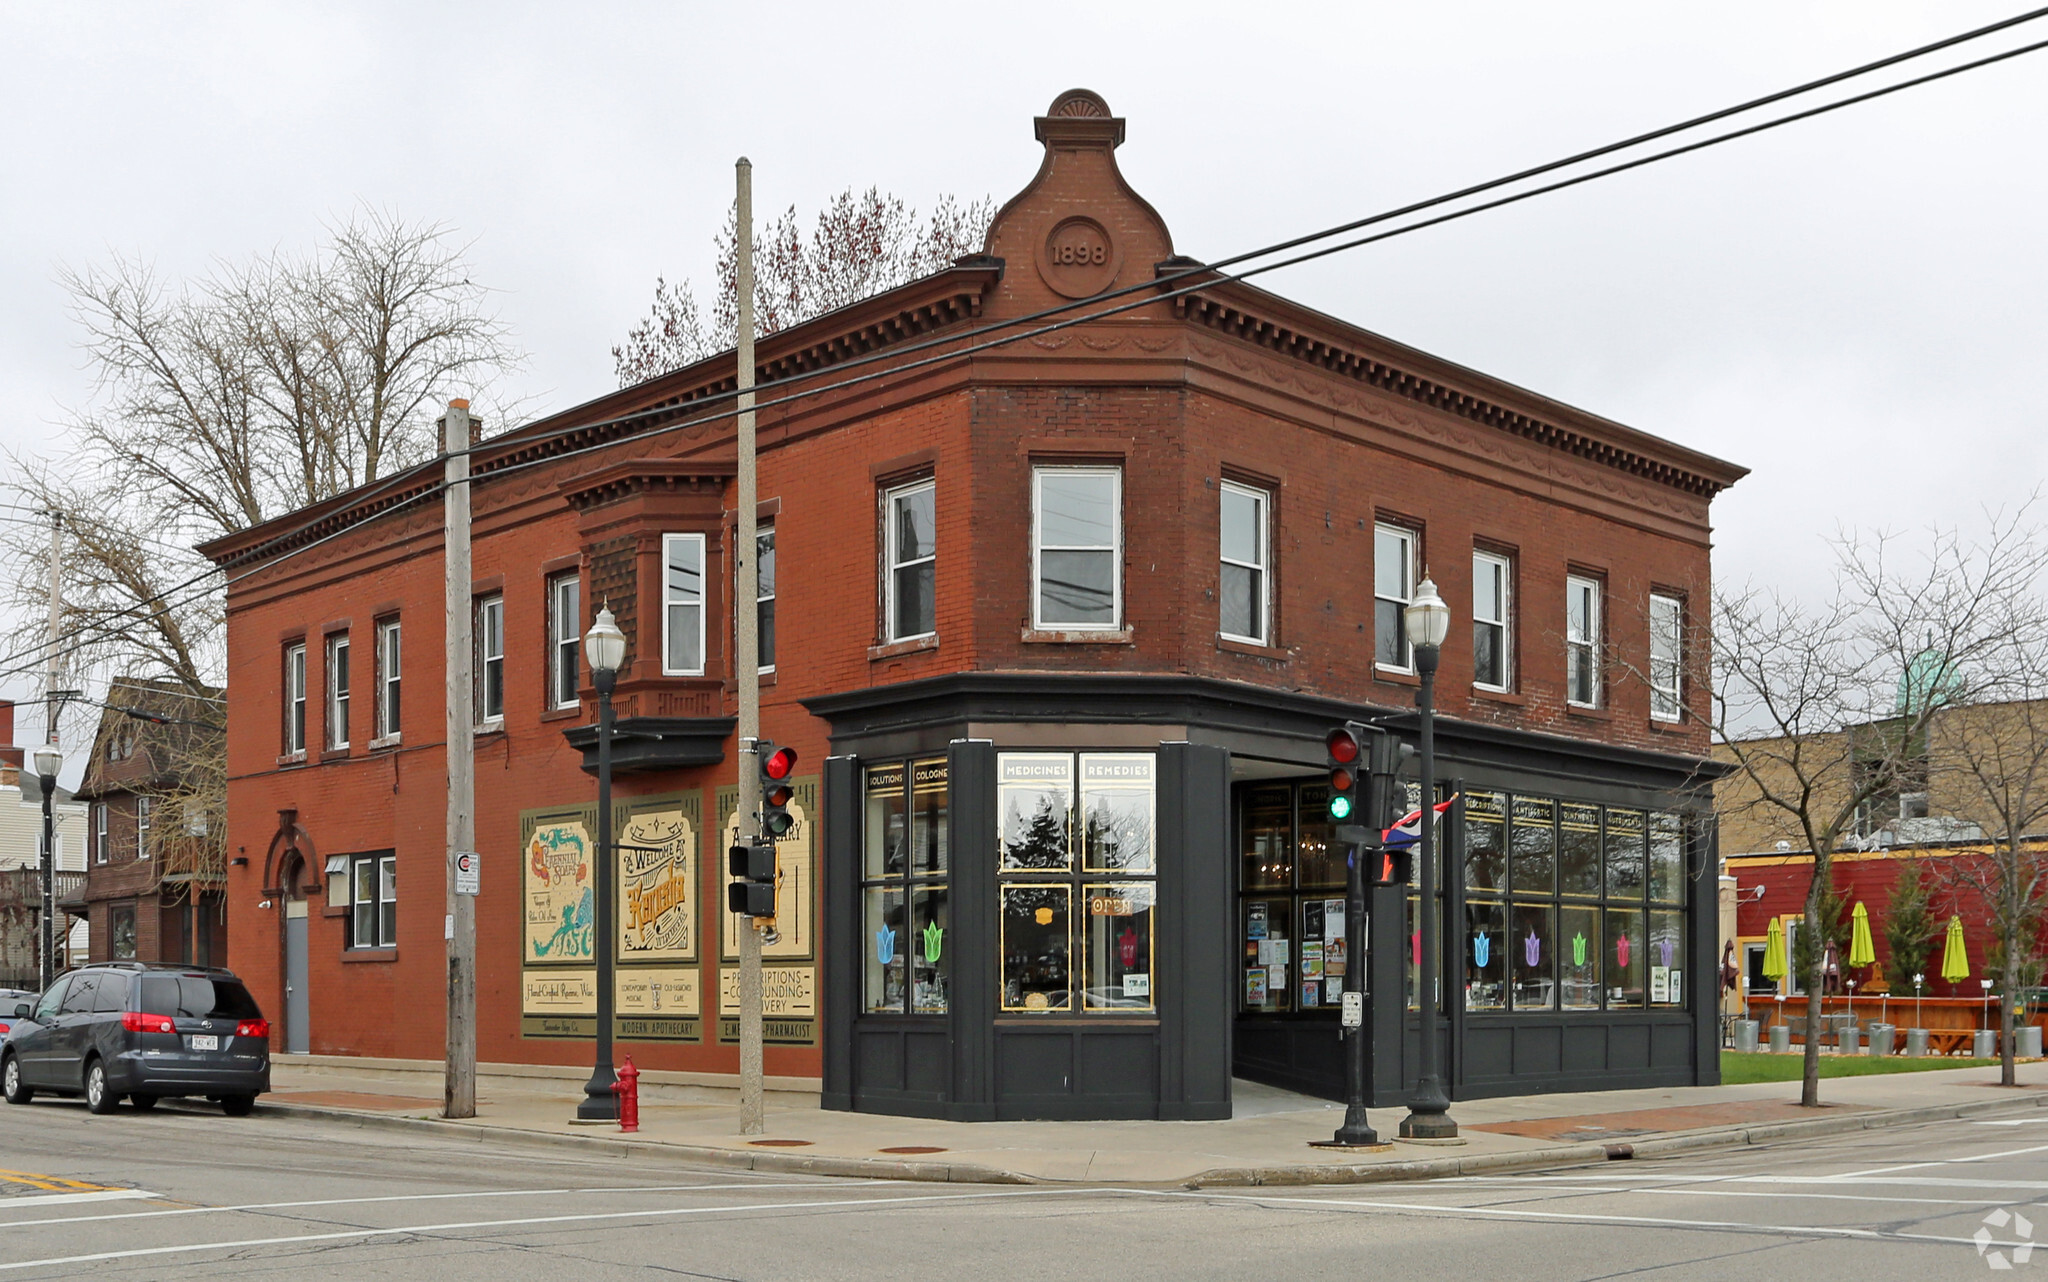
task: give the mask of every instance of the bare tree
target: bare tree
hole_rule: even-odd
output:
[[[1906,558],[1892,535],[1839,540],[1836,584],[1831,599],[1812,609],[1752,587],[1716,595],[1708,676],[1717,756],[1736,772],[1723,788],[1724,819],[1745,817],[1785,833],[1814,857],[1806,898],[1807,920],[1821,921],[1832,882],[1832,855],[1865,824],[1873,801],[1924,786],[1930,728],[1939,709],[1996,699],[2006,687],[2005,661],[2048,557],[2021,512],[2016,518],[1995,518],[1982,540],[1965,540],[1956,530],[1935,530],[1924,553]],[[1807,1010],[1802,1105],[1817,1106],[1822,989],[1820,948],[1803,956]]]
[[[2003,673],[2005,701],[1943,711],[1934,722],[1929,752],[1935,792],[1945,811],[1978,827],[1987,848],[1981,855],[1961,855],[1937,862],[1938,876],[1952,888],[1972,890],[1988,908],[2000,997],[2001,1083],[2015,1086],[2013,1037],[2018,991],[2038,976],[2037,947],[2044,911],[2043,892],[2048,889],[2048,846],[2041,838],[2048,817],[2048,647],[2048,618],[2031,611],[2016,623],[1995,656]]]
[[[980,247],[996,206],[989,198],[963,205],[944,195],[924,222],[902,199],[872,187],[862,194],[847,188],[820,211],[806,234],[792,206],[779,218],[760,226],[755,232],[755,316],[760,333],[772,333],[941,270]],[[650,311],[612,351],[620,386],[628,386],[679,369],[735,345],[737,318],[737,205],[732,206],[715,241],[717,292],[708,307],[710,321],[687,280],[676,286],[659,277]]]
[[[433,456],[437,407],[447,395],[486,396],[493,380],[518,360],[504,329],[485,309],[486,291],[471,281],[463,244],[441,225],[408,223],[394,214],[364,209],[338,225],[312,256],[262,255],[188,283],[168,284],[146,264],[129,258],[62,274],[95,379],[93,397],[71,422],[71,449],[57,460],[17,456],[14,483],[26,508],[60,514],[67,530],[65,645],[78,672],[169,677],[198,693],[222,670],[220,580],[190,546],[265,522]],[[4,588],[18,620],[17,654],[39,655],[43,585],[35,575],[14,575]],[[42,562],[47,533],[12,523],[1,537],[18,564]]]

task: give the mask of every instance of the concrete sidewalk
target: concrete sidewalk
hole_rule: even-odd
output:
[[[1404,1109],[1375,1109],[1370,1120],[1388,1144],[1373,1150],[1314,1149],[1310,1142],[1329,1139],[1342,1118],[1342,1106],[1240,1080],[1234,1087],[1236,1116],[1217,1122],[953,1122],[824,1111],[801,1080],[772,1081],[764,1136],[739,1136],[734,1096],[719,1084],[659,1083],[642,1097],[640,1133],[572,1124],[582,1078],[482,1066],[477,1118],[451,1122],[439,1118],[439,1065],[319,1057],[308,1062],[278,1062],[260,1110],[277,1115],[313,1115],[456,1136],[642,1155],[754,1170],[899,1179],[1007,1183],[1103,1182],[1203,1186],[1377,1182],[1553,1166],[1771,1141],[1916,1121],[2048,1107],[2048,1060],[2021,1064],[2017,1090],[1998,1087],[1996,1067],[1898,1073],[1823,1080],[1824,1109],[1799,1108],[1797,1083],[1557,1094],[1458,1102],[1452,1108],[1462,1139],[1445,1143],[1394,1141]]]

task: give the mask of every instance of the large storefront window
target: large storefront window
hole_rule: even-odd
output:
[[[1466,899],[1464,969],[1467,1010],[1619,1010],[1683,1006],[1685,831],[1682,815],[1475,790],[1464,797]]]
[[[864,1009],[871,1013],[944,1014],[948,1007],[946,945],[950,921],[947,891],[948,864],[946,838],[948,775],[944,759],[881,765],[867,770],[863,871],[866,927]]]
[[[1002,967],[1001,1007],[1006,1012],[1150,1012],[1157,998],[1153,983],[1156,846],[1156,767],[1152,753],[1014,753],[998,755],[999,890]]]
[[[1327,816],[1328,788],[1321,784],[1273,784],[1249,788],[1240,795],[1240,935],[1243,952],[1240,1009],[1249,1012],[1333,1011],[1340,1007],[1348,973],[1344,851],[1336,845]]]

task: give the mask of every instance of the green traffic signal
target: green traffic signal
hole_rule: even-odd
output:
[[[1342,793],[1333,793],[1330,799],[1328,808],[1331,818],[1337,820],[1345,820],[1351,816],[1353,806],[1352,797]]]

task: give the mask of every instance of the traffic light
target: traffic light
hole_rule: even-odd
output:
[[[779,840],[790,832],[796,821],[788,809],[794,794],[790,781],[797,759],[795,750],[785,746],[780,748],[766,740],[759,740],[757,751],[762,789],[761,834],[772,840]]]
[[[1358,722],[1348,722],[1343,726],[1331,730],[1326,737],[1329,790],[1327,813],[1331,822],[1340,825],[1357,823],[1361,797],[1359,771],[1364,764],[1365,742],[1369,728]]]
[[[735,879],[727,887],[729,912],[750,917],[773,917],[775,913],[777,859],[774,845],[765,842],[758,844],[734,845],[728,850],[728,872]]]

